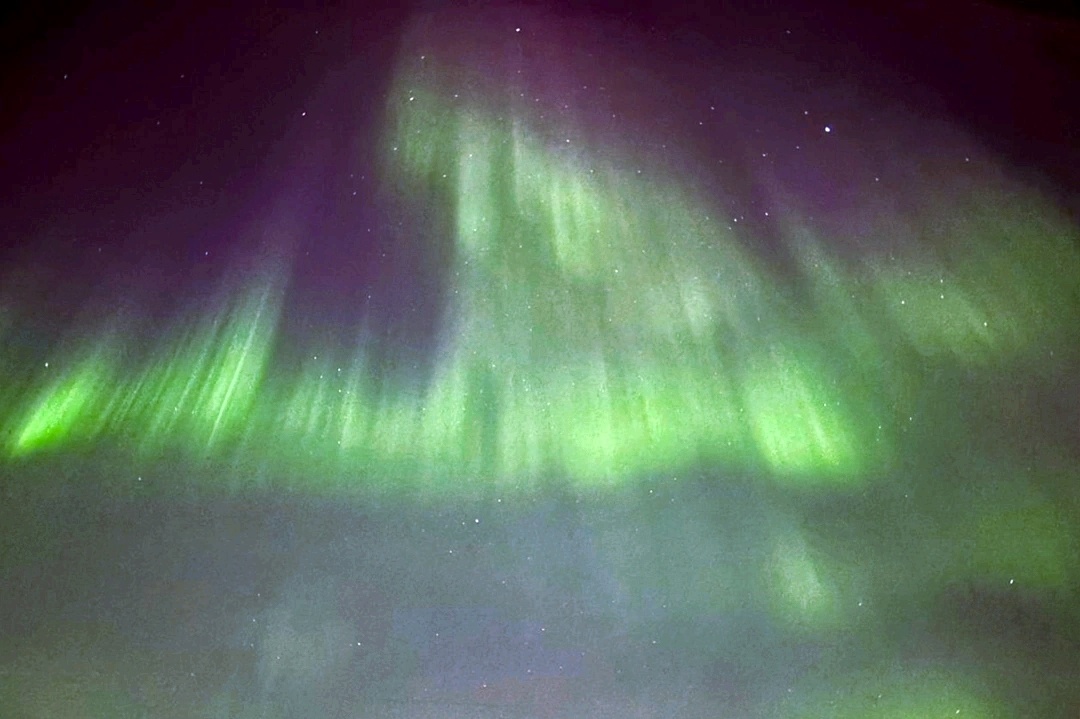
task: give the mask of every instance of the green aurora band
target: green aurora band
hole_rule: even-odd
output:
[[[858,485],[893,462],[905,394],[920,377],[912,358],[948,366],[1008,372],[1033,355],[1067,345],[1080,275],[1074,229],[1031,195],[970,197],[932,251],[904,263],[846,265],[828,253],[806,224],[789,220],[791,248],[799,260],[806,288],[801,294],[786,288],[693,190],[635,164],[553,146],[547,128],[523,108],[441,94],[448,83],[426,63],[403,63],[388,111],[387,174],[395,188],[418,203],[440,203],[453,241],[452,285],[435,370],[423,386],[372,373],[362,350],[342,363],[332,347],[311,352],[309,364],[292,377],[272,373],[274,340],[287,275],[280,262],[141,361],[131,362],[117,331],[46,371],[31,393],[5,387],[7,452],[11,458],[110,441],[147,458],[172,450],[199,461],[258,457],[284,474],[317,468],[345,486],[367,476],[366,489],[444,493],[531,491],[554,480],[581,490],[613,486],[651,473],[683,471],[706,462],[810,486]]]

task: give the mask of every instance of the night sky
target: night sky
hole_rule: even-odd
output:
[[[3,18],[0,86],[0,715],[18,717],[364,718],[368,717],[1074,719],[1080,706],[1080,146],[1080,23],[1055,8],[958,1],[871,6],[785,1],[693,7],[675,3],[383,3],[277,9],[253,3],[157,10],[135,4],[27,6]]]

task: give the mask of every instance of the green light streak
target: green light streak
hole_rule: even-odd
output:
[[[827,580],[821,568],[812,556],[805,542],[799,537],[793,535],[781,538],[774,550],[770,563],[770,576],[771,590],[769,594],[774,604],[773,613],[785,620],[789,626],[818,630],[840,619],[837,591]]]
[[[195,456],[211,457],[238,437],[253,409],[269,358],[281,294],[271,281],[264,281],[239,298],[239,302],[231,309],[219,311],[201,326],[188,331],[169,353],[154,358],[115,395],[107,413],[114,427],[138,440],[142,452],[152,454],[171,437],[184,437],[183,446]]]
[[[31,405],[16,435],[10,451],[12,457],[24,456],[50,448],[58,448],[63,444],[93,438],[97,433],[99,423],[94,420],[94,411],[106,393],[108,384],[115,373],[115,367],[100,353],[83,360],[48,386]]]

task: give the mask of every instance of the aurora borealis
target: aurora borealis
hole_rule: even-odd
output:
[[[384,152],[410,203],[430,203],[431,231],[447,233],[453,256],[430,378],[374,377],[361,342],[306,348],[311,360],[289,373],[275,376],[272,349],[289,270],[280,263],[232,280],[218,301],[126,361],[133,338],[117,332],[93,338],[41,372],[32,391],[10,397],[8,454],[13,457],[84,442],[117,442],[152,455],[167,447],[198,459],[224,460],[251,453],[294,470],[316,457],[352,485],[352,473],[428,477],[449,489],[467,477],[527,487],[534,479],[557,477],[572,484],[616,483],[651,472],[680,471],[703,460],[812,483],[850,482],[890,464],[898,429],[895,409],[911,366],[923,357],[946,369],[985,368],[1004,373],[1036,353],[1069,350],[1079,267],[1075,229],[1033,192],[1002,187],[993,178],[955,190],[924,218],[886,218],[870,232],[933,232],[934,247],[855,261],[838,256],[797,208],[774,206],[800,274],[795,287],[753,250],[754,232],[742,232],[690,185],[639,160],[619,158],[604,144],[569,151],[551,148],[548,137],[569,131],[522,101],[498,105],[498,82],[485,89],[475,70],[437,67],[440,58],[405,49],[390,94]],[[466,87],[480,98],[473,102],[452,90]]]
[[[858,45],[893,38],[855,70],[809,9],[802,25],[733,10],[715,25],[681,14],[491,7],[402,10],[401,17],[303,13],[252,32],[251,47],[307,48],[303,74],[265,48],[249,69],[193,60],[188,34],[169,46],[193,68],[174,73],[169,54],[151,71],[201,83],[172,108],[164,90],[126,125],[101,109],[101,133],[42,186],[9,171],[26,188],[3,217],[26,238],[0,270],[0,446],[15,560],[4,564],[16,602],[43,590],[25,578],[35,565],[69,567],[56,537],[30,549],[42,513],[100,496],[117,525],[73,522],[124,556],[139,598],[157,591],[215,617],[244,670],[212,691],[218,716],[364,716],[485,714],[497,706],[521,716],[977,717],[1021,717],[1024,698],[1042,696],[1032,716],[1065,717],[1077,695],[1062,678],[1078,666],[1080,555],[1076,392],[1080,342],[1080,231],[1059,168],[1071,145],[1020,167],[988,129],[965,120],[927,65],[912,82],[895,63],[909,40],[857,11],[839,25]],[[123,626],[120,653],[148,652],[146,619],[103,602],[50,599],[23,639],[33,657],[63,621]],[[153,562],[140,554],[154,523],[120,518],[143,513],[164,525],[162,545],[189,546],[201,512],[220,518],[207,535],[244,530],[187,560],[166,550]],[[33,104],[9,135],[29,145],[54,110]],[[196,574],[204,595],[236,599],[236,610],[187,596]],[[2,687],[0,698],[45,715],[18,687]],[[999,35],[1012,10],[975,11]],[[1024,677],[999,655],[1041,659]],[[355,684],[366,688],[333,707],[327,698]],[[1051,83],[1066,70],[1027,59]],[[163,124],[189,141],[150,139]],[[896,11],[901,28],[929,11]],[[111,559],[85,559],[109,578]],[[363,626],[364,639],[327,646]],[[107,706],[129,690],[109,685]],[[118,593],[115,606],[144,606]]]

